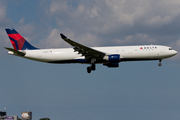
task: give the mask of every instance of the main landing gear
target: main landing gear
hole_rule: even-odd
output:
[[[158,66],[162,66],[161,60],[162,61],[160,58]]]
[[[91,58],[90,63],[91,61],[91,66],[87,67],[87,72],[90,73],[91,73],[92,69],[94,72],[96,70],[95,61],[96,63],[96,58]]]
[[[91,73],[92,69],[94,72],[96,69],[96,68],[95,64],[90,65],[92,66],[87,67],[87,72],[90,73]]]

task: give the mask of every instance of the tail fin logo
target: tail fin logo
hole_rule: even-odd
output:
[[[19,50],[32,49],[38,49],[34,47],[25,40],[16,30],[12,29],[6,29],[6,31],[11,42],[13,47],[14,47],[15,50]]]

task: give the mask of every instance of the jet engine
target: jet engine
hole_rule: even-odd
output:
[[[103,59],[109,62],[120,62],[120,54],[114,54],[110,55],[105,55]]]
[[[104,66],[111,67],[119,67],[119,63],[117,62],[110,62],[108,63],[103,63]]]
[[[108,67],[119,67],[120,58],[120,54],[114,54],[110,55],[105,55],[103,59],[108,62],[106,62],[102,64]]]

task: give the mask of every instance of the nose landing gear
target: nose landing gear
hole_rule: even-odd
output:
[[[159,60],[159,62],[158,66],[162,66],[162,65],[161,61],[163,60]]]

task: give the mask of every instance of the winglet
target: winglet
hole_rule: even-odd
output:
[[[65,35],[61,34],[60,35],[62,39],[67,39],[67,37]]]

